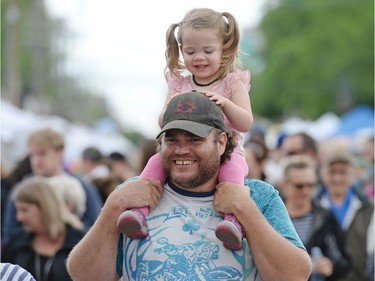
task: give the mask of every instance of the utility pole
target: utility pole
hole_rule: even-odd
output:
[[[20,14],[17,0],[9,0],[5,16],[6,25],[5,40],[5,54],[3,57],[5,61],[5,77],[6,79],[4,85],[6,95],[11,103],[18,107],[22,106],[21,86],[20,75],[20,61],[19,42],[17,38],[17,30],[19,22]]]

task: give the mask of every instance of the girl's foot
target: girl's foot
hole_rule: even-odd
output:
[[[225,214],[224,220],[218,224],[218,225],[215,232],[217,238],[222,241],[224,246],[228,249],[235,250],[241,250],[242,248],[242,244],[243,234],[244,232],[242,226],[237,219],[233,215]]]
[[[124,234],[128,237],[132,239],[142,239],[148,236],[146,220],[146,216],[147,216],[149,212],[148,207],[141,208],[136,208],[128,210],[124,212],[118,217],[117,222],[117,227],[120,232]]]

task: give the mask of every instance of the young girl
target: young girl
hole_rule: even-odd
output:
[[[167,42],[166,57],[167,61],[166,78],[169,89],[164,108],[159,117],[159,123],[161,127],[166,106],[173,96],[194,90],[205,94],[222,109],[225,116],[225,125],[228,132],[233,130],[236,135],[237,147],[231,156],[231,160],[221,164],[218,178],[219,182],[230,182],[243,185],[248,169],[244,156],[243,144],[244,140],[242,132],[248,131],[252,124],[253,118],[249,97],[250,83],[250,71],[241,71],[241,64],[239,60],[239,45],[240,37],[238,25],[234,17],[229,12],[220,13],[211,9],[204,8],[200,9],[194,9],[187,13],[180,23],[172,24],[167,32]],[[146,217],[149,211],[147,207],[125,211],[117,220],[118,229],[130,238],[143,238],[147,236]],[[225,214],[224,221],[217,226],[216,235],[224,244],[227,248],[237,250],[242,249],[243,228],[233,215]],[[157,153],[150,160],[141,174],[141,178],[157,179],[163,184],[166,180],[167,176],[160,161],[160,157]],[[181,75],[187,70],[191,73],[186,76]],[[182,54],[183,62],[179,59]],[[175,34],[177,28],[177,39]]]

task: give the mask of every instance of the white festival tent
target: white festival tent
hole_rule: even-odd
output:
[[[83,149],[89,146],[95,146],[102,151],[105,155],[115,151],[121,152],[129,157],[133,157],[136,151],[136,147],[127,139],[123,136],[116,132],[100,132],[90,127],[71,123],[64,119],[58,116],[44,115],[40,115],[27,111],[19,109],[1,98],[1,163],[6,170],[10,169],[27,154],[27,138],[33,131],[44,128],[50,127],[64,134],[65,138],[65,154],[64,156],[67,166],[80,160]]]

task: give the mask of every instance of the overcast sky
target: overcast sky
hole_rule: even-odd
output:
[[[75,74],[95,88],[107,98],[112,110],[123,126],[131,127],[140,131],[146,136],[154,137],[158,131],[157,117],[162,107],[167,90],[163,73],[165,65],[165,33],[170,24],[181,21],[185,13],[192,8],[203,7],[209,7],[221,12],[231,12],[237,19],[241,29],[256,26],[263,15],[262,10],[265,0],[243,0],[239,1],[217,0],[161,0],[157,1],[147,0],[128,1],[120,0],[47,0],[47,6],[52,15],[65,19],[68,29],[72,34],[66,45],[67,63],[67,69]]]

